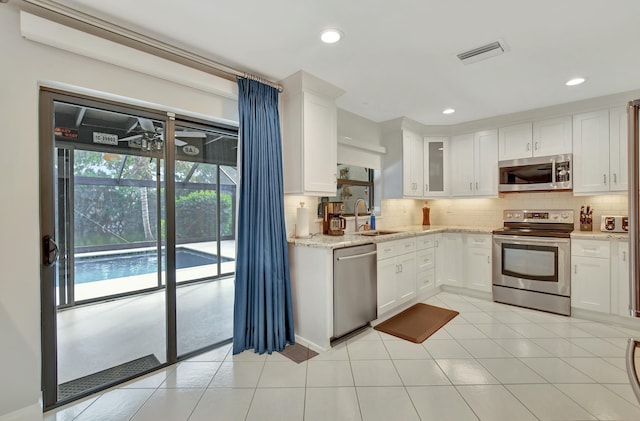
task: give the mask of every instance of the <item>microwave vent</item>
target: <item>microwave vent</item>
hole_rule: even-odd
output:
[[[457,54],[457,57],[465,64],[470,64],[482,60],[497,56],[505,52],[505,49],[503,45],[500,41],[497,41]]]

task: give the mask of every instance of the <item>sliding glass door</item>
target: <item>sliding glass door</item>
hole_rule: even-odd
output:
[[[43,251],[42,256],[43,387],[45,408],[83,396],[230,340],[232,334],[233,278],[235,267],[235,203],[237,135],[233,128],[217,127],[185,121],[176,123],[172,115],[43,90],[41,97],[41,187]]]
[[[175,220],[177,271],[177,335],[178,355],[185,355],[210,344],[222,341],[232,336],[233,301],[234,279],[229,277],[213,282],[196,282],[221,274],[227,275],[235,272],[235,229],[237,173],[236,169],[237,145],[237,135],[233,132],[177,121],[175,132]],[[187,262],[193,260],[203,263],[189,267]]]

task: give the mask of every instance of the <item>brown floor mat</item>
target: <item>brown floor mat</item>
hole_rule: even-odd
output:
[[[287,345],[283,351],[280,351],[281,354],[287,357],[298,364],[309,359],[314,357],[318,355],[318,353],[302,345],[296,343],[292,345]]]
[[[460,313],[456,311],[450,310],[422,303],[418,303],[404,311],[377,325],[374,328],[379,331],[416,343],[421,343]]]

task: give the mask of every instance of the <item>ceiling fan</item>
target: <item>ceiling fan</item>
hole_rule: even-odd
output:
[[[128,131],[141,130],[142,132],[137,134],[118,139],[119,142],[128,142],[129,147],[150,150],[152,149],[161,150],[163,146],[164,136],[164,129],[161,127],[156,127],[152,121],[138,116],[136,124]],[[177,147],[183,147],[189,143],[178,138],[206,138],[206,134],[198,131],[192,131],[180,130],[174,132],[174,142]]]

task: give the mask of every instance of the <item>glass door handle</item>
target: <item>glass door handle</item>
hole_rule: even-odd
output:
[[[51,236],[45,235],[43,238],[43,244],[42,242],[43,250],[43,265],[50,267],[54,265],[58,259],[59,251],[58,246]]]

